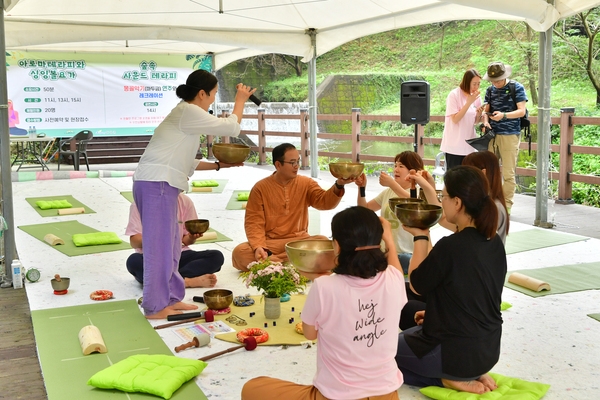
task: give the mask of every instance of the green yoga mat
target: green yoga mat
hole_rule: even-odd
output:
[[[242,206],[248,202],[246,201],[238,201],[236,196],[240,193],[250,192],[250,190],[234,190],[232,195],[229,201],[226,206],[227,211],[228,210],[243,210]]]
[[[119,193],[132,204],[134,202],[133,197],[132,191],[124,191]]]
[[[215,187],[211,187],[212,191],[210,192],[194,192],[192,191],[193,187],[191,181],[190,182],[189,188],[187,192],[189,194],[205,194],[218,193],[222,193],[228,181],[227,179],[210,179],[216,181],[219,185]],[[194,181],[202,181],[205,179],[194,179]]]
[[[565,293],[588,290],[600,289],[600,262],[578,264],[516,271],[509,271],[506,278],[505,286],[512,289],[533,297],[537,297]],[[518,272],[533,278],[546,282],[550,285],[551,290],[547,291],[536,292],[531,290],[508,282],[508,276],[514,272]]]
[[[588,316],[600,322],[600,313],[596,313],[598,314],[588,314]]]
[[[517,232],[511,232],[507,237],[505,248],[506,250],[506,254],[512,254],[520,252],[538,249],[576,242],[589,239],[587,237],[556,232],[551,230],[539,229],[531,229]]]
[[[95,211],[86,206],[82,203],[77,200],[71,195],[62,195],[58,196],[52,196],[42,197],[26,198],[25,200],[43,217],[58,216],[58,209],[51,209],[43,210],[39,208],[36,204],[37,201],[66,200],[71,204],[73,208],[83,207],[85,210],[85,214],[95,213]]]
[[[139,354],[158,354],[173,355],[165,344],[140,311],[135,300],[123,301],[109,301],[93,304],[33,311],[31,314],[38,353],[49,400],[78,399],[94,400],[111,399],[155,399],[159,398],[148,394],[121,392],[117,390],[96,389],[87,385],[87,381],[93,374],[132,355]],[[84,356],[78,338],[79,331],[86,325],[93,325],[99,328],[108,353],[100,354],[96,353]],[[207,399],[194,380],[190,380],[174,393],[172,400],[196,399]]]
[[[99,232],[99,231],[76,221],[64,221],[51,223],[30,225],[18,226],[18,228],[38,239],[58,251],[68,256],[75,256],[98,253],[122,250],[131,250],[130,244],[124,241],[120,244],[113,244],[77,247],[73,244],[72,237],[74,234],[89,233]],[[64,240],[65,244],[53,246],[44,241],[44,236],[50,233],[55,235]]]
[[[233,241],[232,239],[211,228],[209,228],[207,232],[207,233],[211,232],[215,232],[217,234],[217,238],[215,239],[196,240],[195,244],[212,243],[226,241]]]

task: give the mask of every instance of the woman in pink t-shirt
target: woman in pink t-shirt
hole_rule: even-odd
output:
[[[465,141],[476,137],[474,125],[480,116],[483,109],[479,90],[481,79],[481,75],[474,69],[469,69],[464,74],[460,85],[449,93],[446,102],[445,125],[440,150],[445,153],[445,160],[446,170],[461,164],[464,157],[476,150]]]
[[[324,399],[351,399],[398,400],[397,389],[403,384],[403,378],[394,359],[397,346],[399,314],[406,301],[404,276],[397,256],[389,222],[365,207],[358,206],[349,208],[335,215],[332,221],[332,237],[337,260],[334,274],[317,278],[312,285],[302,312],[303,335],[310,340],[318,339],[317,354],[317,372],[313,380],[313,385],[304,385],[265,376],[252,379],[243,386],[241,400]],[[387,254],[380,250],[382,238],[388,250]]]

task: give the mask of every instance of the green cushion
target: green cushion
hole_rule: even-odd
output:
[[[79,234],[75,234],[71,237],[76,247],[110,244],[119,244],[123,241],[113,232],[95,232],[93,233]]]
[[[506,400],[537,400],[542,398],[546,393],[551,385],[534,382],[530,382],[493,373],[488,374],[496,381],[497,389],[480,395],[466,392],[462,392],[450,389],[435,386],[431,386],[420,389],[421,393],[433,399],[442,400],[495,400],[499,399]]]
[[[237,201],[247,201],[249,197],[250,193],[248,192],[240,192],[242,193],[238,193],[237,197]]]
[[[217,181],[213,180],[203,180],[199,181],[192,181],[192,186],[197,187],[218,187],[219,185]]]
[[[55,209],[70,208],[73,206],[66,200],[54,200],[48,201],[40,200],[35,203],[40,209],[44,210],[51,209]]]
[[[501,311],[503,311],[507,310],[512,307],[512,304],[507,302],[503,302],[505,301],[501,302]]]
[[[133,355],[93,375],[88,381],[88,385],[103,389],[116,389],[126,392],[140,392],[152,394],[169,400],[173,394],[184,383],[201,373],[207,364],[203,361],[188,359],[165,355]]]

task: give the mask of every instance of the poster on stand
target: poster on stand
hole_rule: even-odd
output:
[[[26,135],[30,128],[51,137],[69,137],[84,129],[91,130],[95,136],[118,136],[151,135],[156,127],[176,105],[179,101],[175,93],[177,86],[184,83],[187,77],[193,70],[200,69],[211,70],[212,60],[210,55],[157,55],[87,54],[8,51],[6,52],[9,104],[9,125],[11,135]]]

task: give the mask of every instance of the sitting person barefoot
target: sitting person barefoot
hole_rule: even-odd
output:
[[[178,271],[184,279],[186,288],[210,288],[216,286],[217,278],[214,273],[219,271],[224,262],[224,256],[220,251],[216,250],[195,251],[189,248],[201,235],[197,234],[190,234],[185,228],[184,221],[198,219],[196,210],[192,201],[187,195],[180,193],[177,200],[178,209],[177,214],[182,247]],[[129,256],[126,262],[127,269],[139,283],[143,284],[143,277],[144,273],[143,264],[142,235],[142,227],[138,210],[134,202],[130,205],[129,221],[125,233],[130,236],[130,243],[136,252]]]
[[[403,226],[405,230],[414,236],[414,249],[409,268],[409,281],[411,290],[427,297],[425,311],[419,310],[413,315],[416,326],[402,331],[399,336],[396,362],[403,375],[406,383],[417,386],[440,386],[480,394],[496,389],[495,381],[487,374],[499,359],[502,330],[501,296],[507,268],[506,256],[503,243],[496,231],[498,223],[498,208],[491,197],[487,180],[482,171],[472,166],[457,166],[445,172],[442,205],[447,221],[456,227],[456,232],[439,240],[433,248],[429,244],[429,230]]]
[[[232,254],[232,263],[235,268],[246,272],[248,264],[255,261],[261,261],[268,257],[275,262],[283,262],[288,260],[284,244],[293,241],[307,239],[328,239],[324,235],[310,236],[308,232],[308,208],[311,206],[319,210],[330,210],[338,205],[344,193],[344,185],[354,180],[337,179],[334,185],[328,190],[322,189],[317,182],[310,178],[298,174],[300,163],[300,155],[295,146],[289,143],[284,143],[275,147],[272,152],[273,162],[276,170],[272,175],[257,182],[251,190],[245,213],[245,230],[248,241],[235,247]]]

